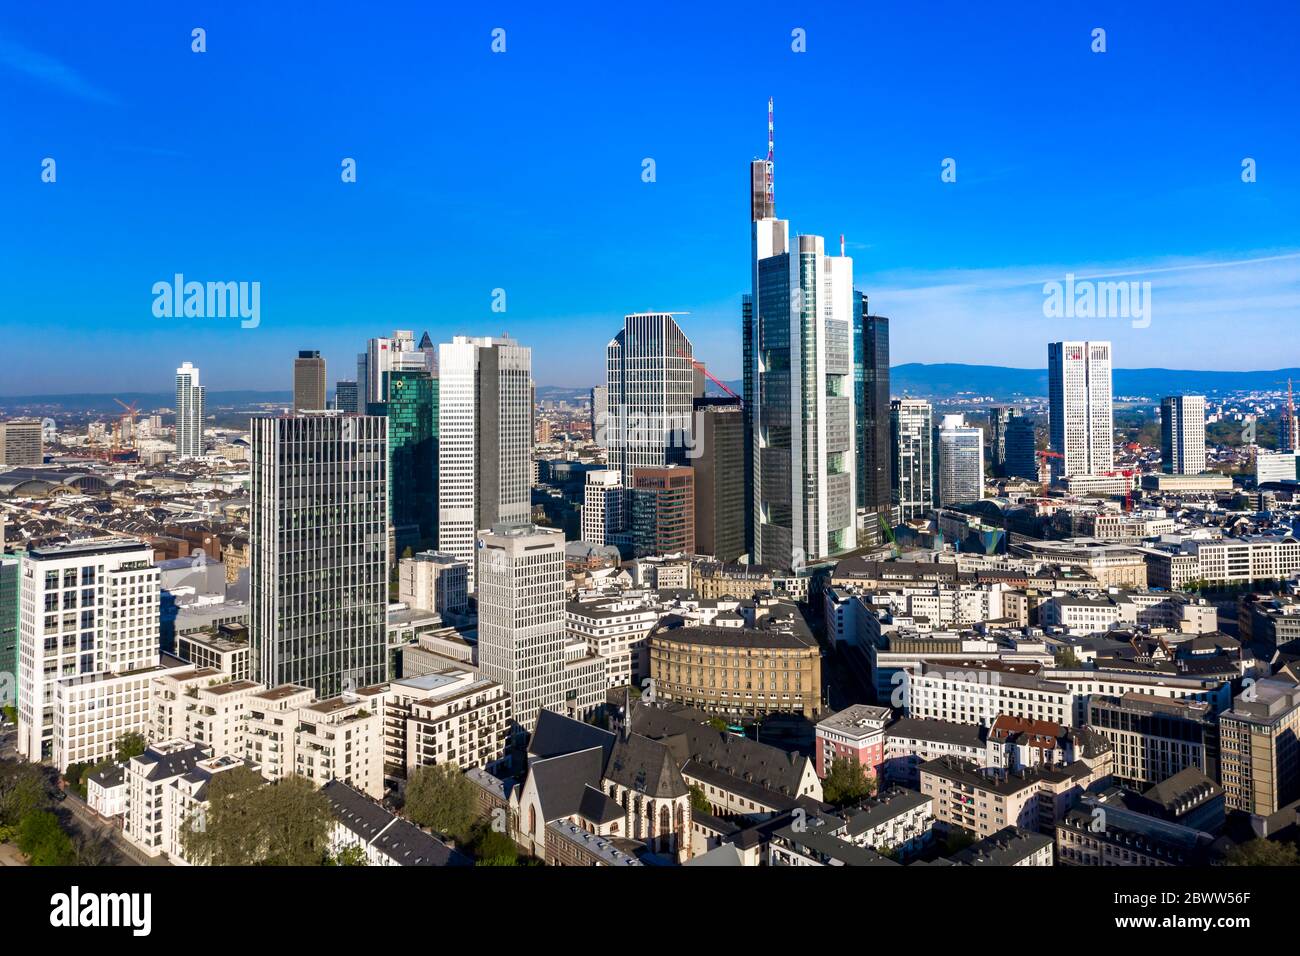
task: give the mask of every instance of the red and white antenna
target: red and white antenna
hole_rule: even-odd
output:
[[[766,203],[772,215],[775,215],[774,206],[774,119],[773,98],[769,97],[768,108],[768,148],[765,171],[766,175]]]

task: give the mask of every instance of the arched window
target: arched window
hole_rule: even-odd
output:
[[[662,804],[660,811],[660,834],[666,848],[672,832],[670,810],[668,804]]]
[[[536,809],[534,805],[529,805],[529,831],[536,840],[538,834],[537,830]]]

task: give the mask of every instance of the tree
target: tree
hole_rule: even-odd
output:
[[[1081,666],[1081,662],[1072,648],[1067,647],[1058,651],[1055,657],[1055,667],[1065,669],[1076,669]]]
[[[195,862],[221,866],[240,865],[276,865],[299,866],[319,865],[325,860],[332,817],[328,799],[304,778],[293,776],[268,785],[254,769],[239,767],[215,775],[209,785],[209,806],[185,823],[181,836],[185,856]]]
[[[847,758],[835,757],[832,761],[829,773],[823,782],[823,795],[826,802],[838,807],[842,807],[859,801],[875,793],[877,784],[874,776],[868,774],[856,757]]]
[[[417,768],[408,781],[406,790],[405,813],[414,822],[421,826],[428,827],[442,834],[463,840],[471,831],[475,815],[473,784],[463,775],[455,764],[445,763]]]
[[[1257,838],[1231,848],[1226,855],[1225,864],[1232,866],[1300,866],[1300,855],[1295,844]]]
[[[18,847],[28,858],[32,866],[67,866],[76,863],[76,855],[70,839],[60,826],[54,814],[46,810],[30,812],[23,819],[18,828]]]
[[[944,841],[944,855],[950,856],[972,845],[976,842],[975,834],[961,827],[950,828]]]
[[[142,733],[132,732],[121,735],[116,742],[116,762],[124,763],[133,757],[142,755],[146,748],[146,740]]]
[[[709,719],[708,723],[711,728],[720,732],[729,732],[729,726],[726,720],[720,717],[714,716]]]
[[[0,767],[0,826],[16,830],[24,818],[34,812],[46,809],[50,802],[50,795],[41,769],[36,764],[20,763],[2,763]]]
[[[688,787],[691,806],[693,813],[712,814],[712,807],[702,786],[696,784],[692,784]]]
[[[336,854],[327,857],[326,865],[335,866],[369,866],[365,850],[360,844],[349,844]]]
[[[476,846],[477,866],[518,866],[518,853],[514,841],[507,835],[488,826],[481,833]]]

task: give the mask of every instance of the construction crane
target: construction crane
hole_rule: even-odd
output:
[[[693,367],[721,389],[728,396],[734,398],[741,398],[737,394],[723,382],[710,373],[704,364],[690,356],[683,350],[679,350],[676,357],[689,359]]]
[[[116,450],[123,450],[135,448],[135,439],[134,432],[135,418],[138,413],[138,406],[135,402],[128,404],[116,398],[113,400],[125,410],[118,417],[118,421],[114,427],[115,435],[114,446]]]
[[[1050,474],[1045,471],[1048,468],[1047,459],[1052,458],[1062,459],[1065,457],[1061,453],[1049,450],[1039,450],[1035,452],[1039,460],[1039,469],[1040,495],[1045,498],[1048,494],[1050,479]]]

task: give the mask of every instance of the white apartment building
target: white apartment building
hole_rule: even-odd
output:
[[[937,503],[943,507],[972,503],[983,499],[984,483],[984,442],[982,429],[965,425],[964,415],[959,414],[944,415],[935,435],[938,461],[937,480]]]
[[[1197,475],[1204,471],[1206,462],[1205,443],[1205,397],[1197,395],[1163,397],[1161,401],[1161,429],[1162,471],[1167,474]]]
[[[427,551],[399,561],[399,600],[410,606],[440,613],[463,614],[468,610],[469,579],[469,563],[450,555]]]
[[[212,758],[211,752],[188,741],[173,740],[153,743],[141,755],[130,758],[126,765],[127,796],[123,832],[130,841],[153,858],[167,851],[175,837],[176,821],[168,819],[167,810],[177,806],[167,802],[166,789],[173,781],[195,770],[201,762]]]
[[[226,675],[213,669],[188,667],[181,671],[155,677],[151,683],[152,700],[148,740],[184,739],[209,748],[215,756],[234,755],[242,759],[246,753],[248,717],[253,698],[267,689],[263,685],[247,680],[232,680]]]
[[[469,564],[471,590],[475,585],[476,535],[480,529],[528,524],[531,513],[533,414],[531,380],[531,350],[505,338],[455,336],[452,342],[439,345],[440,388],[439,397],[439,550]]]
[[[385,771],[394,778],[406,778],[418,767],[453,762],[463,770],[490,767],[504,756],[511,716],[511,700],[502,685],[476,675],[472,669],[448,667],[439,672],[391,682],[385,692]]]
[[[1110,342],[1063,341],[1049,344],[1049,359],[1050,448],[1063,457],[1050,459],[1053,478],[1081,475],[1098,475],[1113,469],[1112,351]]]
[[[205,415],[205,389],[200,383],[200,370],[186,361],[176,371],[176,406],[175,429],[176,456],[181,459],[202,457],[204,453],[203,426]]]
[[[210,801],[210,784],[216,775],[245,765],[243,759],[230,754],[200,759],[190,771],[170,779],[162,788],[163,847],[172,865],[192,865],[193,861],[185,852],[183,835],[189,827],[202,827]]]
[[[563,710],[565,625],[564,614],[564,537],[561,531],[531,526],[500,526],[480,534],[478,552],[478,668],[481,675],[502,685],[511,697],[514,721],[531,733],[540,709]]]
[[[143,731],[148,718],[147,701],[141,700],[135,687],[103,681],[159,667],[159,571],[154,565],[152,548],[138,541],[118,538],[103,538],[28,550],[23,561],[19,589],[18,694],[18,753],[29,760],[60,759],[69,752],[90,753],[95,760],[109,755],[119,734]],[[76,680],[78,688],[65,694],[62,701],[77,703],[78,715],[59,722],[57,688],[60,682]],[[97,710],[96,697],[120,703],[129,699],[131,709]],[[56,724],[60,725],[63,744],[56,755]]]
[[[590,648],[605,661],[606,687],[640,686],[649,673],[648,634],[661,618],[661,612],[643,594],[571,601],[565,605],[565,627],[567,635],[584,639]]]
[[[584,487],[584,495],[581,513],[581,539],[588,544],[604,545],[613,543],[611,537],[623,528],[623,502],[622,479],[619,471],[607,469],[587,472]]]

